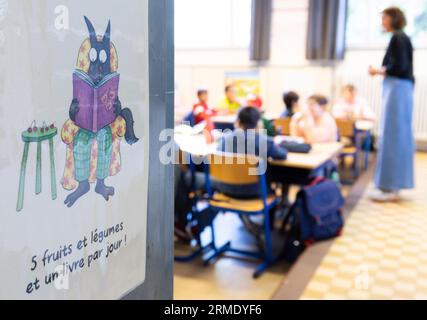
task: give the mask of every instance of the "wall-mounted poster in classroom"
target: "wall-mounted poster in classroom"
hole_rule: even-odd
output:
[[[118,299],[145,281],[149,139],[148,50],[148,0],[126,0],[126,5],[113,0],[94,1],[74,0],[12,0],[0,0],[0,161],[1,192],[0,227],[0,298],[47,299]]]
[[[246,71],[241,71],[225,72],[225,82],[227,86],[232,84],[235,86],[237,98],[241,101],[251,100],[255,98],[260,96],[260,74],[259,70],[250,70]]]

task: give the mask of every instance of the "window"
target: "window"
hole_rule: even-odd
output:
[[[248,48],[250,41],[251,15],[252,0],[175,0],[175,44],[176,48]]]
[[[387,35],[382,32],[381,23],[381,17],[380,12],[390,6],[398,6],[404,11],[408,21],[408,25],[405,30],[412,39],[415,47],[427,47],[427,0],[370,0],[349,0],[348,18],[347,25],[347,47],[352,48],[377,48],[386,46],[389,38]]]

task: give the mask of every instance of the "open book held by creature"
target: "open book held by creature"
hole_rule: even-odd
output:
[[[132,112],[129,108],[122,108],[118,93],[120,76],[117,72],[118,64],[118,56],[114,45],[110,40],[111,25],[109,21],[104,36],[98,36],[90,20],[84,17],[89,33],[89,38],[84,40],[79,50],[76,69],[73,73],[73,98],[69,110],[69,118],[63,126],[61,133],[62,140],[67,146],[66,163],[63,177],[60,184],[67,190],[74,190],[67,197],[64,203],[69,207],[73,206],[75,202],[90,191],[90,184],[96,182],[95,191],[108,201],[115,192],[114,188],[105,184],[105,179],[118,173],[121,169],[120,144],[123,137],[130,146],[138,141],[133,129],[134,123]]]
[[[116,117],[113,106],[118,96],[119,79],[120,75],[117,73],[112,73],[104,77],[102,81],[98,84],[95,84],[92,80],[89,75],[77,69],[73,74],[73,97],[79,101],[79,110],[75,118],[76,125],[80,127],[95,133],[97,132],[114,121]]]

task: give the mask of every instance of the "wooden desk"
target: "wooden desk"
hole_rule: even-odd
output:
[[[315,171],[320,170],[325,167],[328,162],[338,156],[343,148],[343,144],[337,142],[335,143],[323,143],[313,144],[311,152],[306,154],[296,153],[288,153],[287,160],[275,160],[269,159],[268,162],[267,174],[270,182],[275,182],[281,185],[282,191],[282,195],[281,206],[287,213],[291,205],[288,197],[290,185],[297,185],[302,186],[311,183]],[[203,136],[175,134],[175,141],[183,152],[200,159],[217,150],[217,143],[207,144]]]
[[[229,115],[219,115],[211,117],[211,121],[215,123],[221,123],[234,124],[237,118],[237,114],[231,114]]]
[[[275,160],[269,159],[269,164],[276,167],[302,169],[312,171],[318,169],[328,161],[339,155],[344,146],[340,143],[319,143],[317,144],[313,144],[311,152],[306,154],[296,153],[289,153],[287,159],[288,160]],[[196,156],[205,156],[216,151],[217,147],[217,142],[207,144],[203,135],[193,135],[175,134],[174,138],[175,141],[182,151]]]
[[[202,135],[175,134],[174,137],[175,143],[177,144],[181,151],[188,154],[199,157],[203,157],[207,155],[216,151],[217,145],[215,142],[210,144],[206,143],[206,138]]]
[[[286,198],[287,195],[287,190],[290,185],[306,185],[310,183],[313,177],[314,172],[325,167],[330,160],[332,160],[340,154],[344,146],[340,143],[318,143],[312,145],[312,150],[308,154],[292,153],[288,153],[288,156],[286,160],[269,160],[269,169],[270,180],[279,183],[283,185],[283,193]]]
[[[268,172],[270,181],[281,184],[282,194],[281,206],[287,211],[290,208],[289,191],[291,185],[305,186],[311,183],[315,173],[326,168],[329,161],[332,160],[339,155],[344,147],[344,145],[335,141],[334,143],[321,143],[313,144],[310,153],[305,154],[293,153],[288,153],[288,156],[286,160],[269,160]]]
[[[237,114],[231,114],[229,115],[220,115],[211,117],[211,121],[214,123],[215,129],[222,130],[233,130],[234,128],[234,124],[236,120],[237,116]]]
[[[288,160],[269,160],[269,164],[276,166],[296,168],[314,170],[322,166],[326,162],[338,156],[343,148],[343,144],[336,142],[338,143],[321,143],[313,144],[311,152],[306,154],[298,153],[289,153],[287,159]]]
[[[374,128],[374,124],[376,124],[372,121],[366,120],[359,120],[355,122],[355,126],[357,130],[362,131],[372,131]]]

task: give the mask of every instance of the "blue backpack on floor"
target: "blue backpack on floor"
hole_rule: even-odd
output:
[[[294,262],[302,251],[308,246],[317,241],[332,238],[340,235],[344,224],[341,211],[345,201],[336,182],[323,178],[316,178],[310,185],[303,188],[298,192],[296,201],[290,209],[283,226],[285,228],[287,236],[285,243],[284,254],[285,259],[290,262]]]

